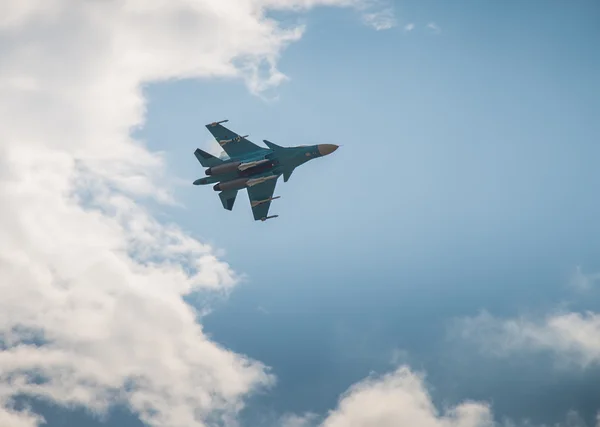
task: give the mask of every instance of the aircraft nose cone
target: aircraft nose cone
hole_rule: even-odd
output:
[[[320,144],[319,143],[318,148],[319,153],[323,156],[330,154],[336,150],[337,150],[338,146],[333,144]]]

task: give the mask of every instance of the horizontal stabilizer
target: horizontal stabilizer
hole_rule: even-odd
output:
[[[200,163],[204,167],[211,167],[219,165],[224,161],[200,149],[196,149],[194,154]]]
[[[219,192],[219,196],[221,200],[223,207],[227,210],[231,211],[233,208],[234,203],[238,192],[238,190],[230,190],[226,191]]]

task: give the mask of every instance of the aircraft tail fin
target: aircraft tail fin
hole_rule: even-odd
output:
[[[219,193],[219,196],[221,200],[223,207],[227,210],[231,211],[235,202],[238,191],[239,190],[226,190],[228,191],[223,191]]]
[[[197,159],[203,167],[211,167],[216,166],[224,162],[220,159],[198,148],[195,150],[194,154]]]
[[[285,147],[280,146],[274,143],[267,140],[263,140],[263,141],[271,150],[276,151],[281,150],[285,150]]]

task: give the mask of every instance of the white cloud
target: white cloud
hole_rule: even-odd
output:
[[[600,283],[600,273],[591,273],[587,274],[583,272],[579,265],[576,269],[569,282],[570,287],[578,291],[584,292],[589,291],[594,288],[595,284]]]
[[[569,366],[578,365],[583,368],[600,362],[600,314],[593,311],[570,311],[564,308],[570,304],[559,304],[560,308],[542,316],[521,316],[513,318],[498,318],[485,311],[474,317],[460,319],[454,324],[451,333],[458,333],[461,337],[478,345],[483,352],[494,356],[503,357],[517,353],[543,351],[553,353],[560,364]],[[600,273],[591,274],[583,273],[581,267],[577,267],[568,284],[574,291],[590,291],[600,279]]]
[[[413,23],[409,23],[404,26],[404,31],[406,32],[410,32],[415,29],[415,24]]]
[[[485,311],[476,316],[459,319],[453,323],[450,332],[453,339],[460,338],[475,345],[485,355],[496,357],[513,357],[518,356],[527,357],[533,354],[543,352],[553,356],[556,369],[585,369],[600,363],[600,314],[592,311],[577,312],[558,309],[543,315],[524,315],[506,318],[496,317]],[[578,266],[568,285],[577,290],[590,290],[597,275],[583,273]],[[566,414],[565,422],[553,424],[555,427],[566,426],[588,427],[587,423],[576,411],[571,411]],[[518,424],[507,422],[505,427],[520,426],[532,426],[529,422]],[[596,426],[600,427],[600,413],[597,414]],[[560,308],[568,305],[559,303]]]
[[[380,377],[369,378],[356,384],[343,394],[336,409],[328,414],[327,418],[322,422],[321,427],[369,427],[373,426],[384,427],[410,426],[433,427],[485,427],[494,425],[493,419],[489,406],[483,403],[471,402],[464,402],[441,413],[436,409],[425,386],[423,377],[413,372],[406,366],[402,366],[393,372]]]
[[[391,8],[387,8],[376,12],[369,13],[365,13],[363,16],[364,22],[368,25],[379,31],[393,28],[396,24],[393,10]]]
[[[275,65],[285,45],[300,38],[303,27],[284,29],[263,14],[266,7],[300,9],[324,4],[358,7],[358,0],[129,0],[125,1],[23,0],[0,2],[0,115],[4,118],[0,131],[0,425],[35,427],[41,421],[37,416],[11,407],[11,398],[21,393],[66,406],[77,405],[99,412],[116,402],[127,405],[151,426],[202,427],[212,418],[230,420],[243,405],[243,397],[257,387],[270,385],[273,380],[264,366],[218,346],[204,335],[195,311],[182,301],[183,296],[197,290],[227,292],[238,280],[227,264],[216,258],[212,248],[197,241],[175,226],[159,224],[139,203],[139,198],[150,197],[169,202],[169,189],[163,186],[163,159],[130,137],[130,130],[143,124],[145,106],[140,87],[145,83],[174,78],[223,76],[244,79],[251,91],[259,92],[286,80]]]
[[[427,28],[433,32],[434,34],[438,34],[441,33],[441,29],[435,22],[431,22],[427,24],[426,27]]]
[[[337,407],[324,417],[320,417],[313,413],[308,413],[303,416],[284,416],[277,425],[284,427],[396,427],[411,426],[434,427],[550,427],[545,425],[535,424],[528,420],[516,421],[504,417],[503,421],[495,420],[490,405],[485,402],[466,400],[454,406],[444,405],[443,411],[436,408],[427,387],[424,376],[411,370],[406,364],[391,372],[381,376],[371,376],[353,385],[340,397]],[[584,419],[575,411],[568,411],[564,421],[552,424],[553,427],[588,427]]]
[[[459,324],[462,337],[477,342],[485,352],[499,356],[504,356],[521,351],[550,351],[554,353],[564,362],[575,363],[583,367],[600,362],[600,314],[591,312],[581,313],[574,312],[553,314],[537,321],[525,318],[509,319],[498,319],[485,312],[476,317],[462,320]]]

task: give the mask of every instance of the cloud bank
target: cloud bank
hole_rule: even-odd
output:
[[[550,425],[533,423],[528,420],[512,420],[505,417],[500,421],[494,416],[491,405],[486,402],[466,400],[455,406],[445,405],[442,411],[436,407],[430,394],[423,374],[414,371],[407,365],[402,365],[392,372],[379,376],[371,376],[353,385],[340,397],[337,407],[321,418],[313,413],[308,413],[303,416],[291,415],[283,417],[277,425],[283,427],[394,427],[413,426],[438,427],[600,427],[600,414],[594,424],[589,424],[575,411],[568,411],[563,420]]]
[[[269,9],[301,10],[320,5],[358,7],[366,3],[356,0],[132,0],[122,1],[24,0],[0,2],[0,115],[5,119],[0,127],[0,357],[0,425],[35,427],[43,418],[14,405],[14,396],[25,395],[66,407],[74,405],[101,412],[114,404],[126,405],[150,426],[199,427],[214,422],[230,422],[242,407],[245,395],[275,381],[265,366],[221,347],[204,336],[197,312],[183,301],[183,296],[199,290],[225,292],[237,283],[237,275],[206,246],[174,225],[161,224],[139,202],[145,197],[169,203],[169,190],[163,186],[163,159],[129,136],[131,130],[143,124],[145,103],[140,90],[145,83],[176,78],[203,78],[222,77],[243,79],[250,90],[257,94],[287,79],[275,66],[284,47],[302,37],[303,27],[284,28],[264,14]]]
[[[504,319],[495,317],[485,310],[475,317],[460,319],[454,326],[453,333],[457,333],[468,341],[476,343],[485,353],[501,357],[524,352],[550,352],[562,363],[586,368],[600,363],[600,314],[594,311],[570,311],[561,309],[541,317],[525,316]],[[590,293],[594,289],[600,276],[598,273],[585,273],[578,266],[567,284],[573,291]]]
[[[372,376],[353,385],[341,396],[337,406],[321,421],[317,423],[315,414],[308,414],[304,417],[290,416],[283,419],[282,426],[287,427],[369,427],[373,426],[384,427],[412,426],[435,427],[495,427],[490,407],[484,403],[466,401],[454,407],[447,408],[442,412],[437,410],[426,387],[424,376],[413,371],[408,366],[404,365],[391,372],[382,376]]]
[[[475,402],[466,402],[440,413],[436,409],[425,386],[423,377],[413,372],[406,366],[402,366],[395,371],[378,378],[369,378],[352,386],[340,399],[337,409],[328,415],[320,427],[366,427],[376,425],[382,427],[411,426],[436,427],[485,427],[494,425],[490,409],[487,405]]]
[[[497,319],[485,311],[473,318],[463,319],[460,323],[461,333],[464,338],[476,342],[487,353],[502,357],[525,351],[549,351],[556,355],[560,361],[578,365],[583,368],[600,363],[600,315],[590,311],[581,313],[571,312],[553,314],[541,319],[529,319],[524,317],[513,319]]]

